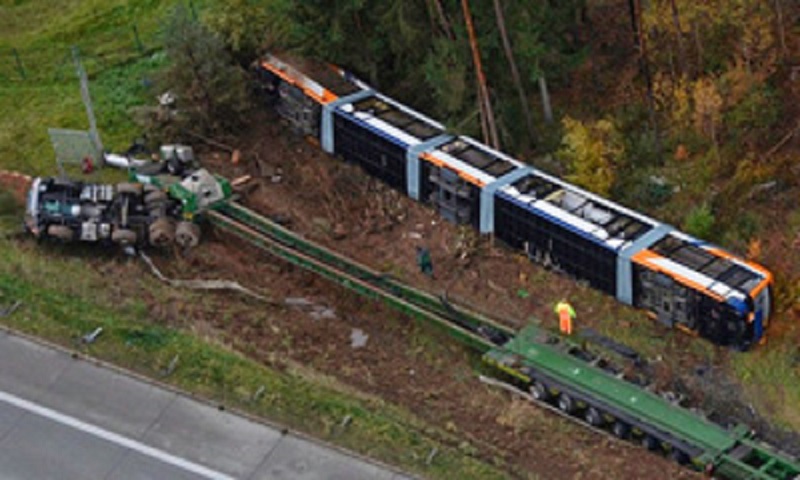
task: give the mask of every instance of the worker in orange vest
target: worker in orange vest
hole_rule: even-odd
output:
[[[559,316],[559,327],[562,334],[571,335],[573,330],[573,321],[576,316],[576,313],[572,306],[563,299],[555,306],[554,310]]]

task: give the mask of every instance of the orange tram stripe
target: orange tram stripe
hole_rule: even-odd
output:
[[[261,65],[266,68],[287,82],[300,88],[305,94],[319,103],[324,104],[330,103],[338,99],[338,96],[323,87],[323,91],[322,95],[318,95],[317,93],[303,85],[303,80],[290,75],[285,71],[278,68],[264,60]]]
[[[448,168],[456,172],[462,179],[479,187],[484,187],[486,183],[473,176],[465,172],[456,169],[446,164],[446,163],[427,152],[423,152],[420,156],[420,158],[429,162],[441,168]]]
[[[755,297],[768,286],[774,283],[774,278],[772,273],[764,267],[758,264],[736,256],[724,250],[717,248],[708,248],[707,250],[712,253],[721,257],[743,263],[765,276],[765,280],[759,283],[750,293],[751,297]]]
[[[652,261],[663,257],[649,250],[643,250],[632,256],[632,261],[650,269],[656,271],[666,274],[678,282],[698,291],[706,293],[710,296],[721,302],[724,302],[724,298],[720,295],[708,289],[704,286],[692,280],[677,274],[661,266],[656,264]]]

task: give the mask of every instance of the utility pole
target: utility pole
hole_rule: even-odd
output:
[[[102,166],[104,162],[103,150],[104,150],[99,133],[89,90],[88,78],[85,70],[81,62],[79,50],[77,46],[72,46],[72,54],[75,65],[77,75],[79,79],[82,99],[86,109],[89,122],[89,134],[96,152],[94,160],[96,166]]]

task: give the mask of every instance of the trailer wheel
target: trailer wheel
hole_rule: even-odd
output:
[[[115,229],[112,233],[111,238],[113,242],[123,246],[135,245],[137,238],[136,232],[132,230],[126,229]]]
[[[141,196],[143,192],[143,184],[124,182],[117,185],[117,194],[129,194],[134,195]]]
[[[49,225],[47,228],[47,234],[52,237],[60,241],[66,242],[71,241],[75,238],[75,233],[70,227],[63,225]]]
[[[612,429],[612,433],[618,438],[625,440],[630,436],[631,429],[629,425],[623,422],[618,420],[613,424]]]
[[[529,390],[533,398],[539,401],[546,401],[550,399],[551,395],[546,385],[543,383],[537,380],[530,386]]]
[[[144,201],[148,208],[152,208],[154,206],[159,206],[165,202],[168,201],[168,197],[166,193],[160,190],[155,190],[149,192],[145,194]]]
[[[176,229],[174,224],[168,219],[163,217],[154,221],[149,227],[149,239],[152,246],[160,248],[165,247],[170,244],[175,240]]]
[[[200,227],[192,222],[182,221],[178,223],[176,230],[175,237],[176,243],[183,248],[193,248],[199,244],[200,236]]]
[[[604,421],[603,417],[600,411],[593,407],[589,407],[586,411],[584,417],[588,424],[594,427],[599,427],[603,425]]]
[[[559,409],[568,414],[572,414],[576,409],[575,403],[571,397],[565,393],[561,393],[558,398],[557,404]]]
[[[689,455],[683,451],[678,448],[673,446],[671,453],[671,458],[676,462],[681,465],[685,465],[689,463],[690,459]]]
[[[659,449],[660,445],[660,441],[655,437],[646,433],[642,439],[642,446],[650,451],[655,451]]]

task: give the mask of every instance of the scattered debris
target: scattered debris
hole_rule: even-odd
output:
[[[595,330],[589,327],[581,329],[581,330],[578,334],[580,338],[603,347],[633,361],[638,365],[642,364],[643,360],[640,354],[633,349],[608,337],[601,334]]]
[[[0,308],[0,318],[3,318],[11,316],[22,304],[24,302],[20,301],[17,301],[8,307],[4,308]]]
[[[251,401],[254,402],[258,401],[263,395],[266,390],[266,387],[262,384],[254,393],[251,398]]]
[[[299,297],[289,297],[284,300],[284,304],[287,306],[297,308],[312,308],[315,304],[311,301],[305,298]]]
[[[186,130],[185,133],[194,138],[198,139],[211,146],[219,148],[232,154],[237,150],[231,146],[210,138],[189,130]]]
[[[238,187],[247,183],[251,181],[253,176],[249,175],[244,175],[233,179],[230,184],[234,187]]]
[[[179,354],[176,354],[165,369],[163,369],[161,373],[163,377],[166,377],[170,375],[174,372],[177,367],[180,358]]]
[[[426,465],[431,465],[435,457],[438,453],[438,448],[434,447],[433,447],[430,452],[426,459]]]
[[[369,336],[369,335],[365,333],[359,328],[354,328],[351,333],[351,347],[354,349],[362,348],[366,346]]]
[[[283,302],[285,306],[292,308],[307,310],[310,317],[315,320],[332,319],[338,318],[334,309],[325,305],[317,304],[310,300],[302,297],[287,297]]]
[[[336,240],[341,240],[347,237],[348,233],[349,233],[347,228],[343,223],[338,223],[333,227],[332,237]]]
[[[81,338],[82,343],[86,344],[90,344],[94,343],[103,331],[103,327],[98,327],[93,331],[85,335]]]
[[[310,317],[315,320],[328,320],[337,318],[336,314],[334,309],[329,307],[318,305],[314,305],[309,313]]]
[[[343,429],[347,427],[352,421],[352,416],[348,414],[348,415],[345,416],[340,424],[340,427]]]
[[[237,282],[225,280],[200,280],[196,279],[190,280],[183,280],[169,279],[159,270],[148,256],[143,252],[139,252],[139,255],[150,268],[154,275],[162,281],[176,288],[183,288],[199,290],[229,290],[236,291],[271,305],[278,305],[274,301],[243,286]]]
[[[770,181],[761,183],[756,185],[751,189],[749,193],[748,198],[753,198],[761,194],[768,193],[776,188],[778,183],[775,179]]]

